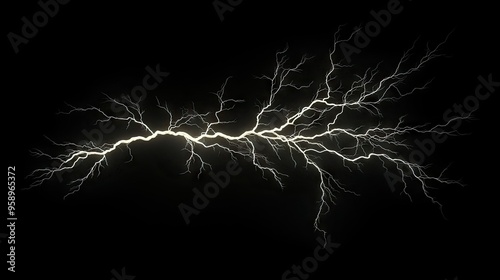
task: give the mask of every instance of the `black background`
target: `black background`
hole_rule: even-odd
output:
[[[30,171],[48,163],[28,155],[31,148],[54,151],[43,135],[59,141],[83,141],[81,130],[91,122],[85,115],[65,116],[54,114],[66,108],[65,102],[81,106],[102,104],[104,93],[117,98],[142,82],[146,66],[158,65],[170,74],[158,88],[148,94],[147,107],[157,97],[177,108],[194,103],[209,110],[210,92],[217,91],[227,76],[234,76],[227,93],[248,99],[251,106],[265,97],[265,92],[254,93],[249,89],[255,75],[271,73],[275,51],[290,45],[290,55],[297,57],[304,53],[315,55],[321,64],[333,42],[333,34],[342,23],[347,30],[371,20],[370,11],[384,9],[389,1],[271,1],[244,1],[220,21],[211,1],[139,2],[72,1],[60,8],[59,13],[15,54],[5,35],[4,110],[6,164],[17,166],[16,276],[56,279],[112,279],[111,270],[124,268],[138,279],[281,279],[283,272],[312,254],[320,233],[314,230],[313,223],[318,204],[317,177],[303,168],[289,169],[291,177],[284,192],[269,176],[266,181],[246,160],[239,162],[243,173],[232,178],[230,185],[186,226],[178,209],[178,203],[190,203],[193,187],[201,188],[211,180],[206,171],[198,179],[195,173],[180,175],[187,153],[180,151],[182,143],[176,140],[167,140],[134,147],[135,162],[124,164],[125,156],[117,155],[99,177],[88,181],[79,192],[62,200],[68,190],[65,183],[54,180],[32,190],[21,190],[32,182],[24,178]],[[469,135],[452,139],[438,145],[435,153],[426,160],[431,172],[439,172],[450,163],[449,177],[463,179],[467,187],[443,186],[434,193],[444,206],[445,220],[436,206],[417,193],[413,202],[388,187],[382,173],[369,171],[351,185],[362,196],[340,193],[331,213],[323,217],[321,224],[341,246],[308,279],[481,279],[492,270],[487,253],[492,248],[491,229],[498,219],[490,218],[496,165],[488,159],[494,157],[497,145],[491,130],[499,127],[493,120],[497,97],[495,92],[488,100],[482,101],[473,119],[461,126],[460,131]],[[434,83],[410,102],[404,100],[396,106],[409,114],[410,119],[421,122],[442,122],[442,112],[474,93],[479,74],[486,77],[491,73],[498,81],[498,14],[492,4],[450,2],[437,4],[420,1],[402,1],[403,11],[358,55],[353,55],[353,63],[360,67],[369,67],[380,61],[394,62],[417,38],[435,45],[454,30],[442,53],[447,55],[429,64],[417,78],[434,77]],[[40,9],[36,1],[18,1],[3,8],[4,32],[20,33],[23,15],[29,18]],[[222,153],[206,151],[206,155],[216,171],[222,170],[228,159]],[[3,239],[1,245],[2,261],[8,252]]]

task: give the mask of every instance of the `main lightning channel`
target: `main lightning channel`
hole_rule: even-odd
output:
[[[159,137],[179,137],[185,140],[185,148],[189,153],[186,163],[187,171],[191,170],[195,161],[199,160],[199,173],[212,166],[202,158],[197,149],[217,148],[225,151],[233,158],[249,158],[254,166],[261,171],[263,176],[269,173],[282,188],[286,187],[282,180],[288,176],[288,172],[280,170],[273,163],[271,155],[280,158],[286,152],[295,166],[300,160],[318,173],[320,194],[318,210],[314,223],[314,228],[326,234],[319,226],[321,215],[327,213],[335,202],[335,192],[342,191],[358,195],[349,189],[321,164],[322,159],[329,156],[339,159],[348,170],[354,167],[361,170],[364,162],[377,159],[385,170],[391,168],[399,174],[404,185],[403,193],[411,197],[407,191],[410,179],[416,179],[423,193],[434,203],[442,207],[429,193],[429,181],[435,181],[442,184],[453,184],[461,182],[444,178],[443,173],[438,176],[428,175],[424,166],[399,158],[398,151],[412,148],[407,142],[408,135],[414,133],[423,134],[434,133],[442,135],[455,135],[454,131],[448,129],[453,122],[468,116],[460,116],[438,125],[406,125],[402,115],[394,126],[383,126],[381,121],[376,125],[353,127],[342,123],[341,119],[356,113],[368,113],[373,118],[381,120],[383,115],[381,104],[397,101],[406,96],[427,88],[430,82],[405,90],[403,85],[409,76],[418,71],[431,60],[439,56],[438,51],[448,38],[433,48],[429,48],[413,65],[407,66],[415,49],[416,42],[402,56],[393,71],[383,77],[380,72],[380,64],[373,68],[368,68],[363,74],[354,76],[354,81],[347,85],[338,79],[336,73],[350,66],[334,59],[340,44],[351,39],[354,33],[345,39],[340,39],[340,27],[334,35],[334,47],[329,53],[330,68],[321,79],[310,102],[294,110],[277,103],[276,97],[286,89],[298,90],[311,90],[314,83],[296,84],[292,77],[301,73],[303,67],[311,58],[304,55],[298,63],[288,67],[287,48],[276,53],[275,60],[276,65],[272,74],[257,77],[270,83],[269,98],[259,109],[254,118],[255,123],[251,129],[232,135],[221,132],[220,127],[236,121],[221,118],[222,113],[229,111],[244,100],[224,98],[229,78],[225,80],[220,90],[215,93],[220,107],[214,112],[198,113],[195,108],[183,110],[181,116],[174,118],[174,113],[157,99],[157,106],[169,116],[167,129],[152,129],[143,119],[144,112],[139,103],[127,98],[123,101],[106,96],[108,101],[124,109],[125,115],[119,116],[94,106],[83,108],[70,106],[70,110],[62,113],[67,114],[93,112],[99,115],[97,122],[109,121],[126,123],[127,131],[132,125],[142,129],[141,135],[122,136],[120,140],[110,143],[99,144],[91,142],[80,144],[70,142],[60,143],[50,140],[55,145],[65,149],[63,153],[53,156],[38,150],[33,151],[34,155],[51,159],[58,163],[53,167],[36,169],[28,176],[33,179],[32,186],[40,186],[58,173],[78,168],[88,168],[84,175],[69,182],[71,189],[68,195],[73,194],[90,178],[99,175],[103,167],[108,165],[107,157],[121,147],[128,148],[132,159],[131,144],[150,141]],[[255,138],[272,148],[272,154],[266,154],[256,149]],[[265,120],[275,113],[283,116],[281,123],[273,127]],[[82,162],[91,163],[86,167],[79,167]]]

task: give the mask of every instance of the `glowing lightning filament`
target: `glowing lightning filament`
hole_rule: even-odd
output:
[[[210,166],[196,150],[200,149],[213,148],[227,152],[234,158],[240,157],[249,158],[255,167],[262,171],[263,175],[270,175],[283,188],[283,178],[287,175],[272,164],[270,156],[257,151],[255,144],[256,139],[271,146],[276,157],[287,153],[294,164],[303,163],[316,171],[320,179],[319,188],[321,195],[318,209],[314,224],[315,228],[323,232],[318,225],[321,215],[329,211],[334,199],[334,192],[339,190],[350,192],[321,163],[321,158],[334,157],[341,160],[346,168],[354,167],[361,168],[364,161],[378,160],[387,171],[390,167],[400,175],[406,193],[409,179],[416,179],[424,194],[434,203],[439,204],[428,192],[428,181],[450,184],[458,182],[445,179],[441,175],[434,177],[427,174],[422,166],[397,157],[397,149],[408,149],[405,139],[409,133],[426,133],[453,134],[446,129],[455,118],[444,124],[433,126],[424,125],[410,126],[404,124],[404,117],[400,117],[396,125],[384,127],[381,123],[370,126],[349,127],[341,120],[358,113],[367,113],[373,118],[382,119],[381,104],[396,101],[419,90],[425,89],[428,84],[405,91],[402,85],[406,78],[423,67],[427,62],[440,55],[436,52],[446,40],[433,48],[428,48],[423,56],[412,67],[407,64],[415,45],[405,52],[392,72],[381,77],[378,65],[358,76],[347,86],[338,80],[337,72],[349,66],[335,60],[338,45],[352,38],[342,39],[338,38],[340,29],[335,33],[333,50],[329,52],[329,69],[319,83],[310,102],[295,110],[287,109],[276,103],[276,97],[286,88],[296,90],[311,90],[313,83],[298,85],[291,78],[292,74],[300,73],[303,66],[310,58],[305,56],[291,67],[287,65],[286,49],[276,53],[276,65],[272,75],[259,77],[271,83],[269,98],[259,109],[254,119],[254,126],[247,130],[233,135],[221,132],[220,127],[233,121],[223,120],[222,113],[232,109],[243,100],[229,99],[225,97],[226,80],[216,95],[220,107],[215,112],[199,113],[194,109],[184,111],[177,119],[165,103],[157,105],[169,115],[168,126],[162,130],[155,130],[143,121],[143,111],[138,103],[128,98],[124,102],[107,97],[109,101],[126,110],[126,116],[116,116],[96,107],[77,108],[73,107],[66,113],[93,112],[100,115],[98,122],[110,121],[127,123],[127,128],[135,125],[142,128],[142,133],[122,138],[116,142],[97,145],[91,142],[84,144],[52,142],[66,151],[54,157],[35,149],[34,155],[51,158],[59,163],[55,167],[36,169],[29,175],[33,180],[32,186],[38,186],[52,178],[55,174],[83,166],[89,169],[83,175],[68,183],[72,188],[68,194],[76,192],[92,176],[98,175],[107,162],[107,157],[121,147],[131,149],[129,145],[138,142],[147,142],[158,137],[178,137],[184,139],[189,156],[185,163],[188,171],[192,165],[197,159],[201,162],[199,172]],[[270,114],[284,114],[284,120],[278,125],[270,128],[267,120]]]

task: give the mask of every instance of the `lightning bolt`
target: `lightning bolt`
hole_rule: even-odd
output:
[[[147,142],[160,137],[177,137],[185,140],[185,149],[189,155],[186,161],[186,171],[190,173],[195,162],[199,161],[198,175],[211,166],[198,152],[203,149],[214,149],[226,152],[234,159],[247,157],[262,175],[272,177],[281,188],[286,187],[282,180],[288,176],[286,171],[279,170],[272,158],[280,160],[286,154],[294,165],[302,165],[315,171],[319,179],[319,205],[314,224],[315,229],[325,233],[319,226],[321,215],[329,212],[338,191],[356,194],[336,178],[323,161],[332,158],[339,159],[345,168],[362,170],[364,162],[378,161],[385,170],[391,169],[401,176],[404,187],[402,192],[412,199],[407,190],[411,181],[416,181],[424,195],[434,203],[442,207],[429,193],[429,183],[435,181],[441,184],[452,184],[461,182],[446,179],[442,173],[438,176],[427,175],[426,167],[397,157],[398,151],[412,148],[406,141],[410,134],[423,134],[432,133],[454,135],[448,128],[450,123],[468,116],[460,116],[438,125],[406,125],[402,115],[393,126],[383,125],[382,104],[397,102],[402,98],[427,88],[430,81],[421,86],[408,89],[404,86],[406,79],[439,55],[438,51],[449,37],[434,47],[427,46],[424,54],[410,62],[414,56],[416,41],[401,57],[394,68],[387,74],[381,75],[380,63],[353,77],[351,82],[345,82],[339,79],[338,73],[351,66],[336,58],[340,43],[351,40],[355,33],[341,40],[340,28],[335,32],[333,48],[328,53],[329,67],[319,81],[301,84],[294,82],[293,77],[299,74],[312,57],[304,56],[296,63],[290,63],[287,53],[288,47],[276,53],[273,74],[256,77],[270,83],[269,98],[259,106],[253,120],[253,126],[244,131],[232,134],[223,132],[224,125],[236,122],[222,117],[244,100],[227,98],[225,91],[230,78],[226,79],[218,92],[214,93],[219,106],[214,112],[198,113],[194,106],[190,109],[183,109],[178,117],[168,106],[157,99],[157,107],[168,115],[168,123],[161,129],[153,129],[143,119],[145,112],[138,102],[133,102],[130,98],[119,100],[106,96],[107,101],[125,110],[126,114],[119,116],[94,106],[81,108],[72,106],[63,114],[86,113],[91,112],[98,115],[97,123],[110,121],[126,124],[125,136],[114,142],[100,145],[90,142],[78,144],[72,142],[58,143],[49,139],[55,145],[65,150],[54,157],[39,150],[32,151],[34,155],[54,160],[58,163],[55,167],[35,169],[29,176],[33,181],[32,187],[39,186],[59,173],[78,168],[84,169],[84,174],[67,183],[72,187],[67,195],[73,194],[89,179],[100,174],[101,170],[108,165],[107,158],[119,149],[127,148],[132,159],[131,144]],[[315,92],[309,101],[295,109],[280,106],[278,99],[287,90]],[[256,149],[256,140],[272,148],[272,152],[266,155]],[[284,116],[278,125],[270,126],[269,119],[272,114],[280,114]],[[367,117],[368,122],[356,127],[346,125],[352,120]],[[130,127],[140,128],[140,132],[130,136]],[[375,119],[379,123],[374,125],[366,124]]]

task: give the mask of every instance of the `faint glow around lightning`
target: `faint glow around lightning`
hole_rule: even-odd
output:
[[[440,55],[436,52],[447,40],[432,48],[428,47],[424,55],[417,59],[413,65],[408,65],[416,44],[404,53],[391,74],[380,76],[379,66],[367,69],[364,74],[355,76],[352,84],[346,85],[338,80],[338,72],[350,66],[335,60],[339,44],[350,40],[354,33],[345,39],[340,39],[340,29],[335,33],[333,49],[329,53],[329,69],[320,80],[311,101],[295,110],[285,108],[284,104],[276,104],[276,97],[286,88],[298,90],[312,89],[313,82],[302,85],[294,83],[290,76],[299,73],[310,58],[305,56],[298,63],[288,66],[287,49],[277,52],[275,58],[275,68],[272,74],[259,77],[270,82],[269,99],[262,104],[255,116],[253,127],[234,135],[221,132],[220,127],[235,120],[222,120],[221,113],[233,109],[235,105],[244,100],[228,99],[225,91],[229,78],[224,83],[216,95],[220,107],[215,112],[199,113],[194,109],[185,110],[177,118],[165,103],[157,105],[169,115],[168,126],[162,130],[152,129],[143,119],[144,112],[138,103],[131,100],[119,101],[106,96],[109,101],[127,110],[126,116],[114,116],[97,107],[73,108],[64,113],[93,112],[100,115],[98,122],[112,121],[126,123],[128,127],[135,125],[144,129],[137,135],[123,137],[116,142],[97,145],[91,142],[86,144],[52,142],[66,151],[58,155],[52,156],[39,150],[34,151],[35,155],[58,161],[58,166],[36,169],[29,175],[33,180],[32,186],[39,186],[60,172],[82,167],[81,162],[90,162],[84,175],[69,182],[71,189],[68,195],[78,191],[88,178],[98,175],[107,163],[107,157],[121,147],[126,147],[132,155],[129,145],[136,142],[146,142],[159,137],[178,137],[184,139],[189,156],[185,162],[188,172],[196,160],[200,160],[199,173],[212,166],[199,155],[198,149],[215,148],[226,152],[234,158],[250,158],[253,165],[261,171],[264,176],[271,176],[281,187],[285,187],[282,180],[289,172],[277,169],[266,154],[257,151],[254,141],[258,139],[272,147],[275,156],[279,158],[281,153],[288,153],[296,166],[298,158],[317,173],[320,180],[318,187],[321,192],[317,214],[314,223],[316,229],[325,233],[319,226],[320,216],[328,212],[335,199],[334,193],[340,190],[353,193],[320,164],[320,160],[326,157],[335,157],[342,160],[345,168],[355,167],[361,170],[363,162],[378,160],[384,168],[396,170],[404,184],[403,193],[407,195],[408,180],[416,179],[423,193],[434,203],[440,205],[428,192],[430,181],[449,184],[458,182],[443,178],[442,174],[436,177],[428,175],[422,166],[397,157],[397,149],[410,148],[404,141],[409,133],[427,133],[452,134],[445,130],[454,119],[447,123],[433,126],[423,125],[407,126],[402,115],[395,126],[374,125],[370,127],[346,127],[339,120],[347,114],[354,112],[367,112],[374,117],[382,119],[381,104],[388,102],[396,102],[401,98],[425,88],[428,84],[406,90],[401,86],[408,76],[418,71],[431,60]],[[284,115],[286,119],[276,127],[270,127],[265,118],[277,113]],[[355,144],[349,145],[341,144],[340,137],[352,140]],[[189,133],[194,127],[198,133]],[[318,123],[322,129],[318,130]]]

